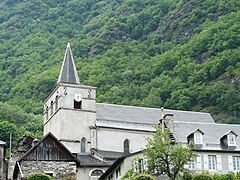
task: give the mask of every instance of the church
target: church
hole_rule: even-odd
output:
[[[96,87],[81,84],[78,75],[69,43],[68,42],[56,87],[52,91],[44,102],[44,138],[38,142],[21,157],[16,162],[13,174],[13,179],[26,176],[35,171],[43,172],[57,178],[69,177],[81,180],[93,180],[97,179],[101,176],[111,180],[119,179],[124,173],[121,169],[125,158],[142,151],[145,147],[147,143],[147,138],[151,137],[155,131],[153,127],[154,124],[164,123],[165,127],[170,129],[173,141],[177,140],[186,146],[192,139],[196,145],[195,150],[199,156],[190,164],[189,168],[201,171],[227,172],[240,170],[240,139],[238,136],[240,129],[240,125],[227,125],[215,123],[213,119],[209,113],[184,111],[176,110],[129,106],[97,103],[96,100]]]

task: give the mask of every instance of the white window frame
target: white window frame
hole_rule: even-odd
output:
[[[195,144],[199,144],[202,145],[203,143],[203,137],[201,132],[195,132],[194,135],[194,142]]]
[[[237,172],[240,171],[240,156],[234,156],[232,157],[233,165],[233,170]]]
[[[228,135],[227,136],[228,142],[228,146],[236,146],[236,136],[234,134],[230,134]]]
[[[196,158],[192,159],[189,161],[188,162],[187,166],[189,170],[196,170],[196,159],[194,159]]]
[[[208,167],[209,171],[216,171],[217,169],[217,159],[216,155],[208,155]]]

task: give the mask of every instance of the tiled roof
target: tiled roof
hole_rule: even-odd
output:
[[[74,61],[71,50],[70,45],[70,43],[68,42],[66,50],[64,59],[62,65],[59,77],[57,83],[65,83],[76,84],[80,84],[79,78],[77,72]]]
[[[133,123],[148,124],[150,125],[155,124],[160,122],[158,121],[162,118],[162,114],[161,109],[153,108],[140,107],[128,106],[120,105],[104,104],[98,103],[96,104],[97,118],[97,123],[101,123],[101,121],[115,122],[126,123]],[[197,112],[185,111],[176,110],[164,109],[164,114],[173,114],[173,121],[195,122],[208,123],[215,123],[210,114],[208,113]]]

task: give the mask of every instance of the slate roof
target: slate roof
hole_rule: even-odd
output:
[[[100,160],[96,158],[91,155],[87,155],[88,154],[84,155],[77,155],[77,159],[81,162],[80,167],[86,167],[84,166],[91,167],[108,167],[112,165],[112,162],[103,162]]]
[[[179,141],[183,143],[187,143],[187,137],[197,129],[195,128],[197,128],[203,132],[203,141],[204,145],[202,149],[221,149],[220,146],[220,139],[225,135],[231,131],[235,132],[237,136],[236,139],[237,149],[240,149],[240,125],[232,124],[226,124],[210,123],[206,123],[194,122],[196,123],[188,122],[175,122],[174,125],[173,130],[173,134],[175,138]]]
[[[113,172],[113,170],[117,167],[123,162],[125,158],[138,154],[143,153],[143,150],[139,151],[133,153],[129,153],[125,155],[120,157],[106,170],[99,178],[99,180],[103,180],[104,179]]]
[[[121,105],[105,104],[97,103],[96,106],[96,112],[97,123],[101,124],[104,121],[120,122],[125,123],[123,122],[132,123],[138,123],[151,125],[159,123],[160,118],[161,120],[162,114],[161,109],[153,108],[140,107],[128,106]],[[198,112],[184,111],[176,110],[164,109],[164,114],[173,114],[173,121],[176,122],[178,121],[191,122],[211,123],[215,123],[210,114],[208,113]]]
[[[70,43],[68,42],[66,50],[60,73],[57,84],[58,83],[65,83],[76,84],[80,84],[79,78],[77,72],[74,61],[72,54],[71,48],[70,47]]]
[[[91,149],[92,153],[97,153],[97,155],[105,159],[116,159],[124,155],[126,155],[126,153],[122,152],[108,151],[100,150],[96,149],[92,148],[94,149]]]

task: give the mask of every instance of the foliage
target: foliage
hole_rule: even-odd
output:
[[[141,174],[137,174],[134,178],[134,180],[154,180],[154,177],[148,174],[140,173]]]
[[[13,146],[17,141],[18,139],[24,135],[31,135],[37,137],[41,137],[42,135],[42,117],[24,112],[21,108],[14,106],[12,106],[6,103],[1,103],[0,101],[0,134],[1,140],[7,142],[8,146],[9,144],[9,140],[10,134],[12,134],[12,138]]]
[[[214,174],[212,175],[208,173],[204,172],[200,174],[194,174],[194,172],[186,172],[188,173],[184,173],[183,178],[183,180],[193,180],[191,179],[196,180],[238,180],[239,178],[239,173],[233,174],[235,173],[230,172],[225,174]]]
[[[196,156],[194,152],[192,151],[190,147],[185,147],[179,143],[177,142],[171,142],[170,137],[170,133],[168,129],[165,129],[163,133],[162,130],[158,125],[156,128],[156,135],[155,133],[152,139],[148,139],[147,149],[146,149],[145,153],[148,158],[148,168],[151,174],[153,174],[159,176],[162,174],[166,174],[169,178],[173,180],[180,176],[180,173],[186,171],[185,167],[183,166],[189,162],[187,161],[189,161]]]
[[[129,169],[121,178],[121,180],[133,180],[135,175],[133,172],[133,168]]]
[[[48,175],[41,173],[36,173],[34,174],[33,174],[28,177],[27,176],[27,180],[51,180],[51,177]]]
[[[203,174],[196,174],[193,179],[194,180],[213,180],[213,179],[210,174],[206,173],[201,173]]]
[[[233,173],[230,172],[226,174],[220,174],[222,175],[218,174],[214,174],[212,177],[213,180],[238,180],[237,175],[236,175]]]
[[[184,180],[192,180],[194,175],[194,171],[186,171],[188,170],[184,171],[182,178]]]
[[[240,17],[238,0],[220,0],[216,1],[212,0],[138,0],[84,0],[80,1],[72,0],[65,1],[61,0],[37,0],[33,1],[7,0],[0,3],[0,101],[14,106],[18,106],[28,113],[41,114],[44,100],[56,84],[66,46],[66,42],[70,40],[80,78],[82,83],[98,87],[97,101],[100,102],[153,107],[162,107],[176,109],[212,112],[213,106],[215,115],[222,116],[218,119],[227,119],[223,123],[239,123],[240,112],[240,103],[239,84],[240,64],[239,59],[240,55],[239,42]],[[28,131],[37,132],[34,128],[41,129],[41,125],[35,125]]]

